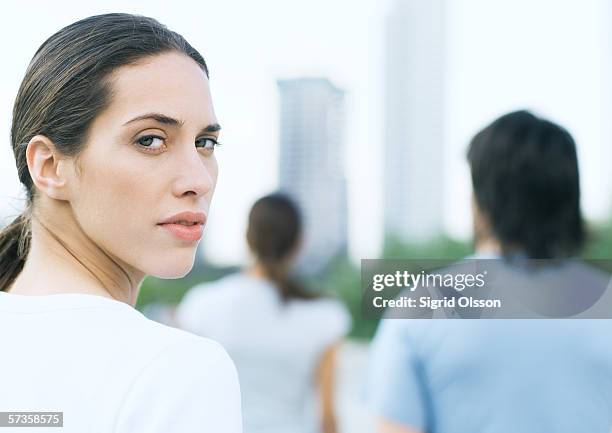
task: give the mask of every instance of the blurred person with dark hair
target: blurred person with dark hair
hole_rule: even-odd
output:
[[[371,347],[370,402],[377,419],[377,432],[382,433],[466,433],[481,432],[510,433],[575,432],[608,433],[612,424],[612,349],[609,343],[612,332],[612,322],[603,320],[471,320],[400,320],[387,314],[380,324]],[[500,117],[476,135],[470,143],[468,154],[472,180],[475,252],[471,259],[497,259],[517,275],[526,276],[523,270],[515,266],[514,258],[551,259],[564,264],[547,270],[547,284],[579,277],[585,292],[591,285],[605,289],[609,283],[609,275],[571,258],[580,251],[585,239],[585,231],[581,215],[578,165],[574,140],[563,127],[524,111],[517,111]]]
[[[287,195],[276,193],[258,199],[250,211],[246,238],[255,262],[242,272],[227,276],[216,282],[198,285],[189,291],[176,309],[175,321],[182,329],[213,338],[222,343],[236,364],[241,385],[245,431],[252,433],[337,432],[333,403],[335,355],[338,345],[350,328],[350,319],[345,307],[337,300],[316,296],[304,288],[290,276],[291,267],[300,248],[302,223],[298,207]]]
[[[565,129],[547,120],[538,118],[526,111],[519,111],[502,116],[474,137],[469,147],[468,154],[473,187],[474,230],[476,243],[481,251],[485,248],[489,251],[501,254],[520,252],[531,258],[542,259],[568,257],[578,252],[584,243],[585,231],[580,209],[580,197],[578,165],[574,140]]]

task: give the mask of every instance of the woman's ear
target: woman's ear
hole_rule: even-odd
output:
[[[52,141],[47,137],[43,135],[35,135],[29,142],[26,149],[26,158],[30,175],[33,183],[39,191],[54,199],[61,200],[69,200],[68,186],[71,176],[74,171],[74,161],[70,158],[62,158]]]

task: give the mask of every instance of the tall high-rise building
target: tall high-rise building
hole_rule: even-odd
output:
[[[344,92],[333,85],[329,80],[322,78],[300,78],[277,81],[280,94],[280,155],[279,162],[280,190],[290,195],[300,206],[304,222],[304,236],[297,266],[300,271],[307,274],[319,273],[333,256],[347,249],[347,200],[343,143],[345,122],[344,109]]]
[[[397,237],[404,242],[422,242],[439,235],[443,229],[444,136],[445,98],[444,86],[445,74],[445,0],[396,0],[387,19],[385,75],[385,157],[384,182],[385,192],[384,209],[386,234]]]

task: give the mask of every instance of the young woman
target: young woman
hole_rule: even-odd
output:
[[[220,129],[213,109],[205,60],[184,38],[151,18],[126,14],[108,14],[88,17],[61,29],[42,44],[29,65],[15,101],[11,137],[19,178],[27,193],[27,209],[0,233],[0,337],[4,348],[0,362],[0,411],[30,412],[61,412],[62,417],[49,419],[46,425],[63,425],[63,432],[153,433],[158,432],[241,432],[240,392],[235,367],[220,343],[150,321],[134,308],[145,275],[178,279],[190,271],[216,184],[217,172],[214,150]],[[32,423],[34,417],[11,420]]]
[[[297,207],[288,197],[280,194],[272,194],[258,200],[251,209],[247,232],[247,241],[254,257],[253,264],[243,272],[228,276],[216,282],[195,287],[186,295],[176,311],[176,323],[187,330],[214,338],[222,343],[236,363],[242,389],[245,431],[252,433],[332,433],[337,431],[334,407],[334,355],[338,344],[350,327],[349,314],[339,301],[312,296],[288,276],[300,243],[301,223]]]

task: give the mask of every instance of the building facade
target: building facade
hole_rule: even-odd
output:
[[[315,274],[321,271],[334,255],[347,251],[347,198],[344,156],[344,93],[325,78],[301,78],[277,81],[280,94],[280,138],[279,179],[280,189],[296,200],[301,209],[304,222],[304,235],[301,252],[297,264],[298,269],[304,274]]]
[[[425,242],[440,234],[443,229],[444,178],[445,74],[445,0],[398,0],[394,4],[386,21],[385,100],[384,214],[385,232],[387,236],[393,236],[404,242]]]

